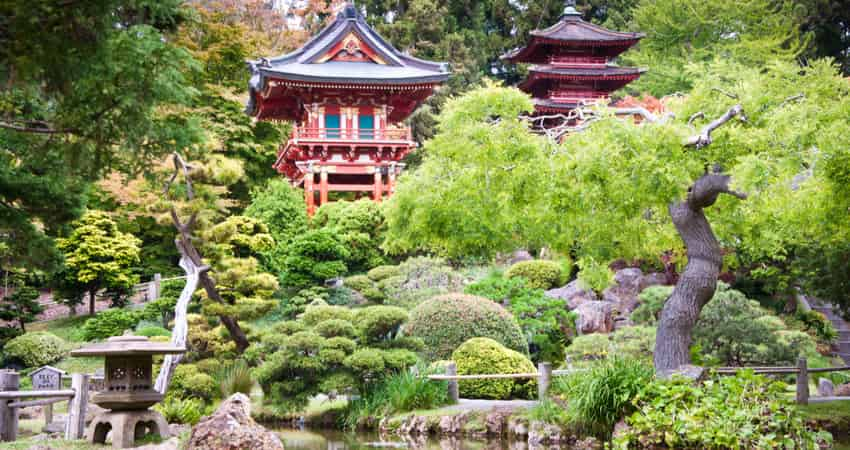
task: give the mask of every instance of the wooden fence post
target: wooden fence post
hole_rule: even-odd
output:
[[[448,380],[448,394],[450,403],[454,404],[458,403],[459,399],[459,389],[458,380],[454,379],[455,380]],[[447,364],[445,368],[445,374],[448,376],[456,376],[457,372],[456,363],[452,361]]]
[[[551,363],[545,362],[539,362],[538,365],[539,378],[538,379],[538,399],[543,402],[546,399],[551,380],[552,374],[552,367]]]
[[[69,402],[67,420],[65,430],[65,439],[70,440],[76,440],[84,438],[85,426],[85,419],[88,400],[88,392],[89,374],[72,373],[71,389],[75,391],[75,395]]]
[[[148,283],[147,301],[153,301],[159,299],[161,292],[161,280],[162,278],[160,273],[155,273],[151,282]]]
[[[807,405],[809,401],[809,382],[807,360],[804,356],[798,359],[798,367],[799,371],[796,380],[796,403],[802,405]]]
[[[0,441],[12,442],[16,440],[17,436],[18,422],[18,413],[17,408],[11,408],[7,405],[20,399],[7,399],[5,400],[0,400]],[[0,371],[0,391],[15,391],[19,390],[19,374],[11,370]]]

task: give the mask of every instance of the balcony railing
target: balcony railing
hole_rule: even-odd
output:
[[[353,141],[412,141],[412,135],[410,129],[357,129],[335,128],[318,128],[296,127],[293,131],[292,139],[322,140],[333,139]]]
[[[607,63],[607,58],[603,57],[581,56],[566,56],[554,55],[550,57],[550,64],[557,66],[580,67],[592,67],[605,66]]]
[[[583,101],[586,103],[606,99],[608,94],[602,91],[584,90],[568,90],[564,91],[549,91],[549,97],[550,99],[557,102],[574,102]]]

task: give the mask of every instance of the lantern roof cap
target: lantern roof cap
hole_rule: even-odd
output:
[[[125,335],[112,337],[108,339],[104,342],[91,344],[81,348],[72,351],[70,356],[140,356],[160,354],[181,354],[186,352],[185,348],[174,345],[169,342],[154,342],[143,336],[137,336],[127,333],[123,334]]]

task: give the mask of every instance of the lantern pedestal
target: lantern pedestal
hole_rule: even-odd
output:
[[[105,443],[107,435],[111,432],[112,447],[119,449],[134,447],[135,441],[149,434],[157,435],[164,439],[170,437],[168,425],[161,413],[147,409],[163,399],[163,395],[153,389],[152,371],[153,355],[160,354],[180,354],[186,350],[168,343],[151,342],[145,337],[126,335],[109,339],[104,343],[94,344],[72,351],[71,356],[105,356],[104,389],[91,397],[91,402],[109,410],[96,416],[86,431],[86,438],[93,443]]]
[[[112,447],[118,449],[131,448],[135,446],[135,441],[150,434],[159,435],[163,440],[171,437],[168,424],[159,412],[152,410],[137,410],[135,411],[109,411],[101,413],[93,419],[86,431],[86,439],[91,442],[101,444],[105,443],[107,435],[111,430]]]

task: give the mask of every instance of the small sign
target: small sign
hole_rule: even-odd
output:
[[[31,377],[33,390],[59,390],[62,386],[62,377],[66,372],[50,366],[44,366],[31,373]]]

